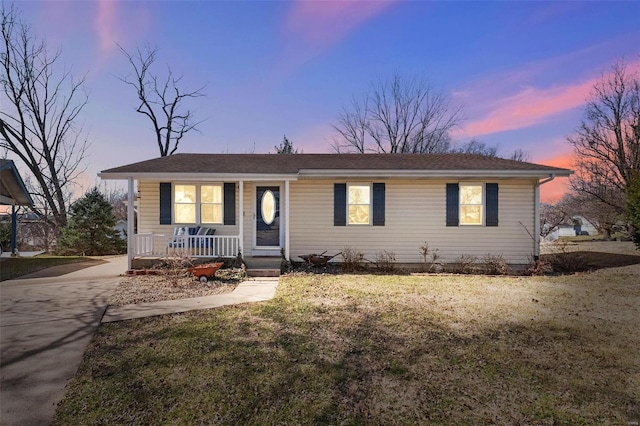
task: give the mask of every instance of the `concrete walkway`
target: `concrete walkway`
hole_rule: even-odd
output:
[[[63,397],[67,383],[75,375],[85,350],[99,324],[109,299],[127,265],[126,256],[106,259],[105,263],[59,276],[42,277],[42,271],[36,275],[0,282],[0,425],[47,425],[51,423],[57,404]]]
[[[0,282],[0,425],[49,425],[53,419],[57,405],[63,397],[67,383],[74,377],[85,350],[100,322],[109,322],[203,309],[234,304],[263,301],[274,298],[279,278],[261,278],[251,279],[238,285],[232,293],[172,301],[139,304],[106,308],[109,299],[120,280],[120,275],[128,269],[126,256],[107,258],[105,263],[58,276],[47,276],[46,270],[16,279]]]
[[[252,278],[239,284],[233,292],[224,294],[185,299],[143,303],[120,306],[109,306],[102,320],[103,323],[155,316],[167,314],[214,308],[222,306],[253,302],[265,301],[274,297],[277,288],[278,278],[263,277],[265,278]]]

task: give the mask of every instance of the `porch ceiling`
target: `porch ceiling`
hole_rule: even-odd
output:
[[[22,205],[26,206],[34,204],[27,190],[23,181],[13,161],[5,159],[0,159],[0,205]]]

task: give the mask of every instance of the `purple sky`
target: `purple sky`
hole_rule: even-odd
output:
[[[333,125],[343,106],[348,105],[352,97],[361,95],[372,81],[395,74],[426,79],[464,106],[466,121],[453,137],[460,144],[474,137],[490,145],[498,145],[504,155],[519,147],[529,152],[533,162],[570,167],[570,149],[565,140],[580,121],[585,98],[593,84],[617,60],[624,57],[630,70],[640,71],[640,2],[456,2],[386,1],[364,2],[311,1],[289,2],[202,2],[21,1],[15,3],[38,36],[46,39],[50,49],[63,48],[60,62],[78,76],[86,73],[90,100],[81,119],[91,144],[86,186],[99,182],[95,175],[100,170],[159,156],[148,119],[135,112],[136,94],[115,77],[129,73],[128,65],[116,42],[129,50],[144,44],[159,47],[159,63],[168,63],[176,74],[182,73],[185,88],[194,89],[205,84],[206,96],[191,102],[198,118],[207,120],[200,125],[200,133],[187,134],[178,152],[267,153],[281,142],[284,134],[304,153],[332,152]],[[543,186],[543,199],[552,200],[561,194],[562,186]]]

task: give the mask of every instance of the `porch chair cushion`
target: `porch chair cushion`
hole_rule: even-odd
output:
[[[216,230],[215,228],[201,227],[197,235],[200,236],[209,236],[214,235]],[[199,240],[199,247],[203,248],[208,248],[210,243],[210,239],[201,239],[203,240]]]
[[[205,235],[214,235],[216,230],[215,228],[203,227],[201,227],[196,234],[200,236]]]
[[[180,226],[174,228],[174,236],[178,236],[180,237],[189,235],[192,236],[209,236],[214,235],[216,230],[215,228],[203,227],[199,226],[191,227]],[[172,248],[180,248],[184,247],[185,240],[181,239],[175,238],[168,241],[168,246]],[[200,247],[209,247],[209,240],[208,239],[198,242]]]

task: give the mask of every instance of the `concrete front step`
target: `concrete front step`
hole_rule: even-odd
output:
[[[247,275],[250,277],[279,277],[280,275],[280,269],[247,269]]]

